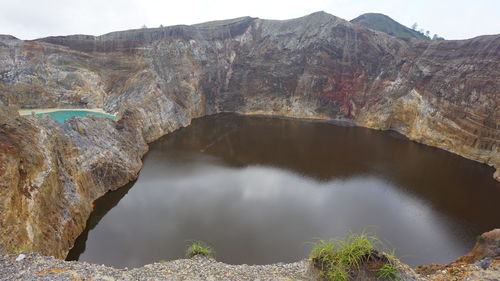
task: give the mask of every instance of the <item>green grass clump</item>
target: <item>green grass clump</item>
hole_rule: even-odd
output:
[[[362,262],[368,258],[374,248],[373,241],[376,241],[376,238],[369,236],[365,233],[359,234],[352,233],[343,240],[334,239],[328,240],[320,240],[316,242],[311,251],[310,256],[311,263],[320,269],[320,273],[323,278],[333,281],[345,281],[349,279],[349,272],[353,269],[358,269]]]
[[[391,262],[390,262],[381,266],[376,272],[377,277],[382,278],[385,280],[395,280],[399,279],[397,267]]]
[[[369,261],[375,251],[375,244],[379,243],[378,239],[365,233],[357,234],[352,232],[342,240],[337,239],[323,240],[319,240],[314,244],[309,257],[311,264],[316,267],[323,278],[330,281],[346,281],[350,279],[352,273],[360,268],[365,262]],[[376,269],[375,273],[378,277],[393,280],[397,279],[397,267],[391,262],[392,256],[386,254],[385,262]]]
[[[338,268],[333,268],[333,269],[327,272],[326,271],[324,275],[321,275],[327,280],[333,280],[335,281],[340,280],[338,281],[348,280],[349,278],[349,274],[347,270],[340,268],[336,267]]]
[[[186,251],[186,256],[189,258],[199,255],[207,257],[214,257],[215,255],[215,251],[209,246],[203,242],[199,241],[192,241],[190,247],[189,245]]]

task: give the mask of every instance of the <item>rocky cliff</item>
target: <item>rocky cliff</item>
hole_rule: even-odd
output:
[[[0,250],[13,252],[29,250],[64,258],[73,244],[75,239],[83,230],[88,217],[92,210],[93,201],[108,191],[115,189],[134,179],[142,166],[141,157],[147,150],[146,144],[140,135],[119,128],[113,121],[102,118],[74,118],[68,121],[62,126],[50,118],[24,118],[17,115],[17,111],[0,105],[0,230],[2,237],[0,241]]]
[[[416,141],[448,150],[468,158],[496,167],[495,177],[500,180],[500,116],[499,103],[500,35],[457,41],[403,40],[353,24],[320,11],[302,18],[280,21],[244,18],[193,25],[116,32],[96,37],[83,35],[52,37],[31,41],[22,41],[10,36],[0,36],[0,104],[0,150],[0,248],[10,251],[26,248],[63,258],[83,228],[94,200],[105,192],[119,187],[135,177],[141,166],[141,157],[147,150],[147,143],[190,123],[191,118],[222,112],[283,115],[292,117],[348,120],[365,127],[397,131]],[[71,119],[61,126],[50,120],[18,117],[12,107],[58,107],[101,107],[117,115],[118,122],[96,118]]]

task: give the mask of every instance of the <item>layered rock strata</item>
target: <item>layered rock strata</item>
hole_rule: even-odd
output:
[[[0,36],[0,103],[4,105],[0,109],[0,247],[5,251],[28,249],[63,259],[84,227],[94,200],[107,191],[120,187],[137,176],[148,143],[189,123],[194,118],[221,112],[282,115],[291,117],[348,120],[365,127],[397,131],[416,141],[448,150],[468,158],[496,167],[495,177],[500,180],[499,80],[500,58],[500,34],[458,41],[403,40],[353,24],[320,11],[302,18],[280,21],[245,18],[194,25],[116,32],[96,37],[83,35],[45,38],[33,41],[23,41],[10,36]],[[62,126],[48,119],[24,118],[16,114],[14,107],[101,107],[117,116],[117,122],[98,118],[71,119]]]
[[[0,106],[0,230],[1,234],[0,247],[5,251],[13,252],[29,250],[64,258],[73,244],[75,239],[84,229],[86,221],[92,210],[93,201],[108,191],[120,187],[134,179],[142,166],[141,157],[147,150],[146,144],[140,135],[122,128],[112,121],[104,118],[73,118],[62,125],[47,117],[42,119],[20,117],[14,109]]]

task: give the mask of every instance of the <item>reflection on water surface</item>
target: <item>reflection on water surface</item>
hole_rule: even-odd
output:
[[[144,160],[144,167],[136,183],[99,199],[86,229],[67,258],[123,267],[135,267],[156,261],[183,258],[187,240],[203,240],[215,248],[218,260],[230,263],[260,264],[295,261],[306,257],[310,247],[307,242],[319,237],[343,236],[348,231],[370,230],[391,246],[402,260],[412,265],[435,262],[444,263],[466,253],[472,246],[477,235],[500,225],[500,186],[492,178],[493,169],[438,149],[411,142],[396,134],[354,127],[337,126],[329,123],[229,115],[218,115],[194,120],[192,125],[154,142]]]

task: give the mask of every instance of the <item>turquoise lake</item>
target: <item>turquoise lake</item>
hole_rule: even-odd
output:
[[[49,116],[53,119],[60,123],[64,123],[65,120],[75,116],[78,117],[84,117],[88,115],[94,115],[98,117],[108,118],[114,120],[116,118],[112,115],[105,114],[97,112],[87,111],[78,111],[68,110],[66,111],[58,111],[46,113],[36,114],[37,117],[42,117],[43,115],[47,115]]]

